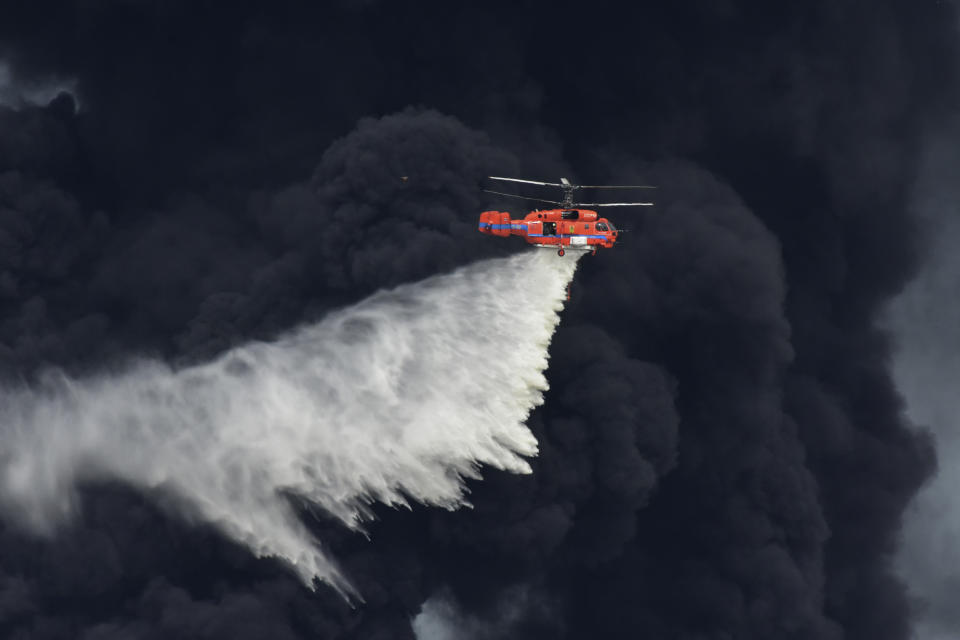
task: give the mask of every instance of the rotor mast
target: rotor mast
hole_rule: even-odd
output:
[[[569,209],[574,207],[573,197],[574,193],[579,187],[578,185],[573,185],[565,178],[561,178],[561,187],[563,190],[562,206]]]

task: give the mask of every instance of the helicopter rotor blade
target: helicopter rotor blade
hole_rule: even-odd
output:
[[[587,207],[599,207],[622,206],[654,206],[654,203],[650,202],[627,202],[625,203],[580,203],[576,206]]]
[[[503,177],[492,176],[488,176],[489,179],[522,183],[538,185],[543,186],[556,186],[561,187],[565,185],[558,183],[552,183],[528,180]]]
[[[581,188],[600,189],[654,189],[658,188],[657,186],[645,185],[577,185]]]
[[[483,192],[495,194],[497,195],[538,202],[544,202],[552,204],[562,205],[563,203],[557,201],[547,200],[539,198],[535,198],[523,196],[518,195],[485,189],[481,189]]]

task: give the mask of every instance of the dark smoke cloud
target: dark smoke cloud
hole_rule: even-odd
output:
[[[308,517],[365,599],[354,609],[324,586],[311,593],[282,565],[253,557],[207,528],[169,518],[157,505],[165,498],[107,484],[87,487],[82,518],[50,539],[35,539],[11,528],[0,531],[0,631],[7,637],[63,638],[176,637],[413,637],[410,620],[431,595],[454,605],[478,636],[901,639],[909,637],[909,606],[889,566],[906,503],[935,466],[930,442],[906,423],[888,371],[889,339],[874,323],[879,308],[912,276],[920,250],[906,204],[922,130],[956,102],[956,52],[953,8],[944,4],[822,2],[781,8],[751,1],[581,8],[510,4],[407,7],[365,2],[312,7],[285,1],[254,7],[208,3],[44,1],[6,9],[0,24],[0,56],[22,86],[68,81],[74,92],[45,105],[0,106],[0,368],[6,379],[28,379],[48,365],[86,372],[143,352],[179,362],[200,360],[250,338],[266,337],[388,286],[519,248],[475,233],[480,178],[491,173],[657,183],[656,209],[616,218],[632,230],[617,248],[583,262],[551,354],[551,393],[529,422],[542,445],[529,478],[491,472],[472,486],[472,511],[378,510],[370,540]],[[507,600],[523,603],[499,626]]]

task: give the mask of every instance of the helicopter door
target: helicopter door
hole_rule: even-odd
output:
[[[542,226],[543,230],[543,235],[552,235],[550,236],[556,235],[556,222],[543,222]]]

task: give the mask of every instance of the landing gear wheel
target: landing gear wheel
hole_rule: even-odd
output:
[[[557,252],[558,256],[562,256],[561,257],[565,255],[565,251],[563,248],[559,248]]]
[[[594,248],[591,253],[591,256],[595,256],[597,254],[597,250],[598,249]]]

